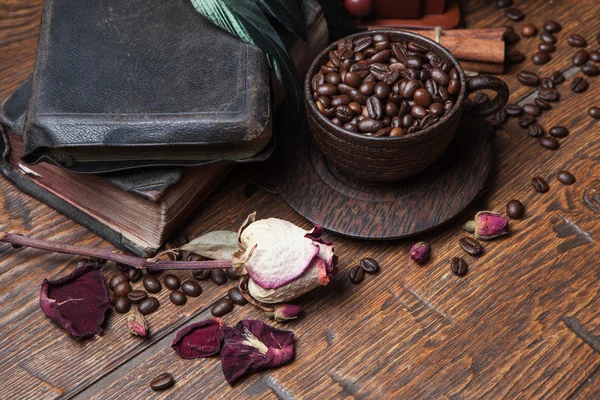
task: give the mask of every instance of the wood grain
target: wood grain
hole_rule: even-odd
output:
[[[305,316],[284,326],[295,331],[297,339],[297,361],[277,370],[257,374],[230,388],[224,381],[218,359],[184,360],[177,358],[169,345],[177,328],[208,316],[206,309],[228,289],[203,283],[204,294],[179,309],[168,303],[166,289],[160,295],[162,308],[149,318],[152,335],[147,341],[133,338],[125,331],[124,316],[112,314],[103,336],[80,343],[69,338],[38,309],[38,292],[42,279],[60,276],[71,270],[75,258],[0,245],[0,398],[20,399],[87,398],[255,398],[274,399],[329,398],[597,398],[600,391],[600,356],[597,345],[600,336],[598,242],[600,238],[600,122],[589,119],[585,105],[599,102],[600,78],[588,78],[591,87],[584,94],[573,94],[566,83],[559,86],[562,100],[538,120],[546,128],[561,124],[572,131],[555,153],[544,149],[511,119],[495,136],[495,158],[490,178],[478,200],[461,217],[434,231],[413,239],[431,242],[432,260],[421,268],[408,260],[408,249],[414,240],[367,242],[326,234],[326,238],[334,241],[341,261],[341,274],[328,288],[320,288],[296,301],[305,308]],[[279,198],[262,189],[247,198],[246,184],[268,174],[269,165],[238,168],[200,207],[183,229],[191,237],[213,229],[235,229],[249,212],[258,211],[260,217],[286,218],[306,228],[310,225]],[[477,0],[463,2],[467,27],[494,27],[508,23],[518,28],[527,21],[541,27],[544,20],[554,18],[564,25],[552,63],[539,68],[545,75],[558,68],[573,76],[581,73],[570,67],[571,48],[564,42],[569,33],[583,34],[589,42],[599,31],[594,19],[595,0],[540,2],[514,0],[527,16],[523,23],[510,23],[491,1]],[[7,94],[32,70],[41,0],[5,0],[0,6],[0,93]],[[100,239],[39,202],[15,190],[8,182],[0,179],[0,229],[79,244],[111,247]],[[512,235],[485,244],[485,254],[478,259],[465,255],[458,246],[463,221],[482,208],[503,211],[507,200],[518,198],[526,205],[525,219],[511,222]],[[380,260],[382,273],[367,277],[361,285],[352,285],[347,278],[348,269],[368,255]],[[528,60],[503,76],[512,88],[512,102],[530,103],[535,89],[520,87],[514,72],[532,67]],[[178,382],[172,389],[156,395],[149,390],[147,381],[162,371],[170,371]],[[462,254],[470,265],[469,275],[461,279],[450,273],[449,258]],[[263,318],[258,310],[244,305],[225,318],[231,324],[243,318]],[[540,194],[531,189],[530,179],[537,174],[549,179],[550,193]],[[569,169],[578,179],[573,186],[563,186],[554,179],[560,169]],[[531,55],[538,39],[523,39],[515,46]],[[116,269],[108,264],[104,274],[109,275]]]

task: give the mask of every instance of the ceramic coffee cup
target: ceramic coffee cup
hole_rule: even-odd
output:
[[[491,76],[479,76],[472,78],[466,78],[464,71],[457,59],[446,49],[436,42],[417,34],[395,30],[376,30],[365,33],[357,33],[346,38],[353,39],[369,34],[385,33],[393,40],[412,41],[424,46],[429,50],[445,57],[453,63],[459,74],[461,86],[453,108],[440,118],[438,122],[423,130],[397,137],[376,137],[348,131],[334,124],[317,109],[312,93],[311,82],[312,78],[328,60],[328,51],[337,49],[337,42],[330,45],[314,59],[309,69],[304,83],[305,99],[309,127],[319,147],[329,162],[342,172],[354,179],[367,183],[394,182],[415,175],[432,164],[445,150],[454,137],[462,117],[479,118],[488,116],[502,109],[508,100],[509,92],[506,82]],[[482,89],[494,90],[497,94],[491,101],[483,104],[466,104],[465,99],[469,94]]]

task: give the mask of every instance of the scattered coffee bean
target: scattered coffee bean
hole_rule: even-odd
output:
[[[519,9],[515,8],[510,8],[506,9],[505,14],[507,18],[513,21],[520,21],[524,19],[524,15]]]
[[[541,110],[546,111],[551,109],[552,108],[549,102],[540,98],[535,98],[534,102]]]
[[[166,287],[171,290],[175,290],[179,289],[180,285],[180,281],[178,277],[174,275],[170,274],[169,274],[164,277],[163,281],[165,286]]]
[[[551,43],[545,43],[543,42],[538,45],[538,50],[541,52],[546,52],[550,53],[555,51],[556,49],[555,45]]]
[[[155,294],[155,293],[159,293],[162,289],[162,287],[158,279],[154,276],[150,275],[146,275],[143,279],[143,285],[147,292]]]
[[[128,297],[120,296],[122,297],[117,297],[114,303],[114,307],[116,312],[119,313],[126,313],[129,311],[130,307],[130,301],[126,298]]]
[[[527,37],[532,37],[536,35],[537,33],[537,29],[534,25],[527,23],[528,24],[524,24],[521,28],[521,32],[522,36]]]
[[[184,281],[181,285],[181,289],[187,296],[192,297],[199,297],[202,292],[201,286],[197,283],[198,282],[187,280],[189,281]]]
[[[227,268],[225,270],[227,277],[231,280],[239,280],[239,276],[234,272],[233,268]]]
[[[566,185],[572,185],[576,180],[574,176],[570,172],[563,170],[564,171],[560,171],[557,175],[557,180],[561,183],[565,184]]]
[[[550,127],[549,134],[552,136],[558,138],[563,138],[569,135],[569,131],[566,127],[562,126],[555,126],[551,128]]]
[[[587,62],[589,59],[589,54],[587,51],[583,50],[578,50],[572,57],[572,64],[576,66],[580,66]]]
[[[371,274],[375,274],[379,272],[380,268],[379,264],[378,263],[375,259],[371,258],[365,258],[360,261],[360,265],[364,271],[365,272]]]
[[[544,193],[548,191],[549,189],[548,183],[543,178],[538,176],[539,177],[534,177],[532,180],[532,185],[536,191],[540,193]]]
[[[116,297],[112,291],[110,291],[109,294],[109,302],[114,305],[116,300]]]
[[[178,290],[175,290],[170,293],[170,299],[172,303],[178,306],[184,305],[187,301],[187,297],[186,296],[182,291]]]
[[[540,82],[541,87],[544,88],[548,89],[556,87],[555,86],[555,85],[550,78],[542,78]]]
[[[547,43],[554,44],[558,41],[557,40],[554,34],[548,31],[544,31],[540,34],[540,38],[542,42]]]
[[[451,261],[451,269],[454,274],[461,277],[466,275],[468,271],[468,266],[466,262],[463,258],[459,257],[454,257]]]
[[[544,30],[549,31],[547,32],[555,33],[559,32],[562,28],[560,24],[557,22],[553,20],[549,20],[551,21],[547,21],[544,25]]]
[[[508,217],[515,220],[521,219],[525,211],[523,204],[518,200],[514,199],[508,202],[506,208],[506,212]]]
[[[523,114],[518,120],[519,127],[526,128],[537,121],[535,117],[529,114]]]
[[[537,65],[542,65],[548,63],[551,59],[550,53],[546,52],[537,52],[531,58],[533,63]]]
[[[240,305],[244,305],[248,302],[240,290],[236,287],[232,288],[228,291],[228,298],[235,304]]]
[[[585,47],[587,43],[584,37],[580,35],[576,34],[571,34],[567,39],[568,44],[572,46],[573,47]]]
[[[459,244],[462,249],[466,252],[472,256],[476,257],[480,256],[483,252],[483,248],[479,242],[475,239],[470,237],[464,237],[459,240]]]
[[[120,283],[112,289],[116,297],[127,296],[127,295],[131,290],[132,288],[128,281]]]
[[[526,70],[517,73],[517,78],[521,84],[528,86],[538,86],[540,82],[539,76],[533,72]]]
[[[556,88],[540,88],[538,91],[538,97],[545,101],[554,102],[559,100],[560,96],[560,94]]]
[[[205,280],[209,278],[210,276],[210,269],[201,269],[203,270],[194,271],[193,275],[195,279],[201,280]]]
[[[523,110],[525,113],[536,117],[541,115],[542,111],[540,107],[534,104],[528,103],[522,106]]]
[[[600,119],[600,107],[592,107],[588,109],[588,112],[589,116],[595,119]]]
[[[563,73],[560,71],[556,71],[551,75],[550,79],[551,79],[553,83],[558,84],[563,83],[565,80]]]
[[[128,279],[125,273],[121,272],[118,272],[111,277],[109,281],[109,287],[112,291],[118,285],[125,282],[128,282]]]
[[[219,286],[225,284],[228,280],[226,273],[221,269],[211,269],[210,276],[210,280],[211,278],[212,282]]]
[[[143,315],[148,315],[154,312],[159,308],[160,304],[157,298],[153,297],[147,297],[147,298],[141,301],[138,305],[138,311]]]
[[[138,304],[139,303],[146,298],[147,298],[147,294],[145,291],[141,290],[133,290],[127,294],[127,297],[130,302],[134,304]]]
[[[157,391],[165,390],[165,389],[169,388],[174,385],[174,380],[171,374],[167,373],[162,373],[156,377],[150,382],[150,386],[152,390]]]
[[[364,269],[359,265],[357,265],[350,270],[349,274],[349,278],[352,283],[357,284],[363,281],[364,277]]]
[[[513,1],[511,0],[497,0],[496,2],[496,6],[499,8],[503,8],[512,6],[513,5]]]
[[[600,62],[600,51],[598,50],[594,50],[589,52],[589,57],[591,61],[596,62]]]
[[[520,51],[516,49],[510,49],[512,50],[508,51],[506,57],[507,57],[507,61],[511,64],[516,64],[520,63],[526,59],[525,54]]]
[[[505,108],[506,113],[511,117],[515,117],[520,116],[523,112],[522,107],[516,104],[507,104]]]
[[[503,37],[504,42],[508,45],[513,45],[519,42],[520,41],[520,37],[512,28],[507,30],[504,32]]]
[[[588,83],[586,79],[579,77],[575,77],[571,83],[570,87],[573,92],[577,93],[581,93],[585,91],[588,87]]]
[[[591,77],[600,75],[600,68],[596,65],[592,63],[587,63],[581,66],[581,71],[586,75]]]
[[[221,317],[225,315],[233,310],[234,306],[233,302],[228,298],[222,298],[215,303],[211,309],[211,314],[216,317]]]
[[[129,268],[126,273],[127,276],[130,282],[136,282],[140,280],[143,276],[143,271],[137,268]]]
[[[544,128],[539,124],[535,123],[528,126],[528,134],[532,137],[540,137],[544,135]]]
[[[559,148],[560,147],[560,143],[554,137],[550,137],[546,136],[547,137],[542,137],[540,140],[540,144],[544,147],[550,150],[555,150]]]

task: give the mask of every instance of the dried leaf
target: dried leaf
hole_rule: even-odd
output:
[[[234,252],[238,250],[237,233],[229,231],[212,231],[195,239],[181,247],[180,250],[187,251],[208,258],[218,260],[231,260]]]

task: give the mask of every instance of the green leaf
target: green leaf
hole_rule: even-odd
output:
[[[308,34],[303,11],[296,0],[254,0],[265,14],[269,15],[279,23],[287,30],[298,38],[304,41],[308,40]]]

